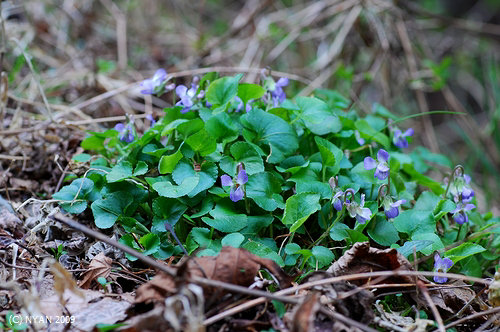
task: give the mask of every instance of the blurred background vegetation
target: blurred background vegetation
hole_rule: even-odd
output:
[[[172,93],[160,99],[142,96],[135,85],[128,85],[151,75],[155,69],[162,67],[175,76],[176,83],[190,82],[191,76],[212,70],[224,73],[244,72],[246,81],[258,81],[260,68],[268,68],[274,76],[288,76],[291,80],[287,95],[315,93],[317,88],[336,90],[352,101],[351,107],[368,114],[377,102],[399,117],[437,110],[451,110],[464,115],[438,114],[415,117],[398,124],[403,129],[413,126],[415,133],[409,152],[420,143],[431,151],[445,154],[456,164],[462,164],[472,177],[481,213],[493,208],[495,215],[500,214],[500,131],[500,87],[499,83],[500,31],[500,0],[391,1],[387,0],[250,0],[246,1],[214,0],[186,1],[128,0],[12,0],[2,1],[1,68],[7,73],[9,101],[4,101],[6,115],[12,115],[11,120],[2,120],[2,128],[11,134],[17,129],[51,119],[60,125],[63,118],[74,130],[97,129],[97,124],[92,119],[129,113],[157,112],[173,102]],[[436,165],[432,176],[439,180],[449,171]],[[22,105],[21,120],[11,121]]]

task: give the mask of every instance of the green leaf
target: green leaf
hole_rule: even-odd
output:
[[[359,120],[355,122],[355,127],[360,133],[362,137],[369,140],[373,140],[381,144],[384,148],[388,149],[390,144],[389,138],[384,134],[376,130],[372,127],[370,125],[367,121],[363,119],[364,120]]]
[[[268,172],[262,172],[250,176],[248,181],[245,186],[247,197],[253,199],[258,206],[267,211],[273,211],[277,208],[284,208],[283,199],[281,195],[281,186],[278,179],[275,176]]]
[[[186,195],[192,191],[198,184],[201,178],[198,177],[188,177],[183,180],[181,184],[177,186],[172,184],[170,181],[162,181],[154,183],[152,187],[161,196],[173,198],[181,197]]]
[[[296,182],[296,193],[302,193],[306,192],[313,193],[317,193],[321,195],[321,199],[331,199],[333,193],[328,183],[326,183],[318,181],[305,181],[299,180],[297,181]]]
[[[316,259],[318,263],[318,268],[322,268],[331,264],[331,263],[335,257],[331,250],[325,247],[321,246],[316,246],[312,248],[312,253],[313,255]]]
[[[276,169],[280,172],[289,172],[293,174],[297,172],[301,169],[308,166],[309,164],[309,160],[306,161],[302,155],[296,155],[289,157],[282,161],[279,166],[276,166]]]
[[[187,206],[186,206],[175,199],[171,199],[163,197],[159,197],[153,200],[152,207],[154,214],[151,231],[157,233],[166,232],[165,223],[168,222],[172,226],[174,226],[187,209]]]
[[[440,200],[440,198],[431,192],[423,192],[418,199],[413,209],[400,212],[402,213],[392,221],[398,231],[411,235],[421,233],[434,233],[436,228],[436,222],[433,215],[433,211]]]
[[[95,219],[95,223],[98,228],[105,229],[112,227],[115,223],[120,215],[123,213],[126,208],[133,200],[132,196],[126,192],[114,192],[92,203],[91,208]]]
[[[230,175],[236,174],[237,168],[238,163],[243,163],[245,167],[245,170],[249,176],[250,175],[264,171],[264,165],[261,157],[254,147],[250,144],[246,142],[236,142],[230,146],[230,151],[234,159],[228,156],[221,159],[220,164],[221,169],[225,172]]]
[[[211,234],[210,230],[207,228],[194,227],[190,232],[190,236],[203,248],[207,248],[209,247],[212,240],[210,236]]]
[[[205,156],[213,153],[216,149],[216,141],[204,128],[196,133],[188,137],[185,141],[193,150],[199,152],[201,156]]]
[[[206,121],[205,126],[206,131],[218,141],[226,142],[230,142],[236,139],[239,135],[239,127],[238,123],[234,121],[227,113],[223,112],[212,116]]]
[[[251,131],[256,135],[250,140],[260,145],[267,144],[270,146],[270,154],[268,157],[267,161],[274,164],[278,163],[293,153],[298,149],[298,139],[295,130],[285,121],[279,117],[259,109],[252,109],[251,111],[241,116],[240,120],[246,129]],[[249,132],[245,136],[245,130],[243,135],[248,138]]]
[[[146,162],[142,161],[139,161],[136,166],[133,173],[133,176],[138,176],[146,174],[148,170],[148,166]]]
[[[229,204],[220,203],[215,206],[217,207],[209,213],[213,219],[207,217],[203,217],[202,220],[203,222],[219,231],[226,233],[230,233],[237,232],[244,228],[247,224],[247,215],[235,212]]]
[[[301,111],[298,115],[299,118],[304,121],[305,126],[312,132],[317,135],[325,135],[329,133],[337,133],[342,127],[341,123],[338,117],[326,103],[314,97],[297,97],[296,102]]]
[[[440,220],[443,216],[452,211],[456,208],[456,204],[455,203],[448,199],[443,199],[439,201],[439,202],[436,206],[433,212],[435,216],[435,220]]]
[[[107,181],[111,183],[114,182],[121,181],[131,177],[132,175],[132,165],[130,162],[126,161],[122,161],[114,166],[111,170],[106,176]]]
[[[411,239],[412,241],[425,240],[432,241],[431,247],[426,247],[422,249],[418,250],[425,255],[431,255],[434,251],[443,249],[444,248],[444,244],[442,243],[441,239],[437,234],[433,233],[417,233],[413,235],[412,235]]]
[[[162,156],[159,162],[158,169],[160,174],[167,174],[172,172],[175,168],[178,162],[182,159],[183,155],[182,155],[180,147],[179,148],[175,153],[174,153],[170,155],[166,155]]]
[[[78,162],[85,162],[90,161],[91,157],[91,155],[85,153],[81,153],[81,154],[74,155],[72,158],[73,161]]]
[[[245,238],[242,234],[238,233],[232,233],[227,235],[221,240],[222,247],[223,246],[230,246],[235,248],[239,248],[245,239]]]
[[[145,255],[150,255],[155,253],[159,249],[160,245],[160,241],[159,236],[153,233],[150,233],[143,236],[139,239],[139,243],[144,247],[144,251],[142,253]]]
[[[385,219],[387,218],[380,216],[375,217],[375,222],[371,222],[368,227],[368,235],[376,242],[381,245],[385,246],[389,246],[394,243],[395,243],[399,240],[399,236],[397,231],[393,224]]]
[[[177,184],[181,184],[186,178],[191,177],[195,177],[199,179],[198,183],[194,189],[188,193],[188,197],[193,197],[199,193],[203,191],[212,187],[217,180],[218,170],[217,166],[211,162],[206,162],[201,165],[200,171],[195,171],[192,165],[182,160],[176,167],[172,174],[173,179]]]
[[[467,242],[465,242],[460,245],[445,252],[444,257],[446,257],[452,260],[454,264],[463,259],[482,252],[486,251],[486,249],[479,245],[473,243]]]
[[[332,240],[337,241],[342,241],[349,237],[349,232],[348,234],[347,230],[351,229],[346,225],[340,222],[337,222],[330,230],[330,231],[329,235]]]
[[[238,87],[238,97],[240,97],[246,107],[248,101],[252,99],[256,100],[257,99],[261,98],[265,93],[266,92],[264,88],[259,85],[255,84],[245,83],[241,83]]]
[[[373,109],[374,113],[386,118],[394,120],[398,120],[398,117],[389,111],[388,109],[381,105],[377,103],[376,102],[373,106]]]
[[[104,142],[106,138],[104,137],[99,137],[95,135],[93,135],[86,138],[82,141],[81,145],[84,150],[96,151],[100,151],[105,148],[104,147]]]
[[[87,205],[87,199],[92,200],[99,198],[97,193],[93,194],[94,188],[94,183],[91,179],[83,178],[74,180],[70,185],[68,185],[63,187],[56,193],[52,196],[53,199],[60,200],[60,204],[63,209],[69,213],[75,214],[82,213],[86,209]]]
[[[322,161],[324,167],[329,166],[333,166],[333,174],[331,175],[336,175],[340,169],[340,165],[342,158],[343,160],[344,155],[343,151],[336,146],[332,143],[327,140],[317,136],[314,137],[315,141],[317,145],[321,155]]]
[[[284,263],[282,258],[277,253],[267,246],[261,243],[253,241],[248,241],[241,247],[256,255],[265,258],[270,259],[274,261],[280,266],[284,266]]]
[[[416,241],[409,241],[405,242],[403,246],[399,248],[397,248],[397,251],[403,256],[407,258],[412,255],[415,249],[415,252],[419,252],[424,249],[433,244],[433,241],[427,240],[418,240]]]
[[[413,180],[414,180],[419,184],[427,187],[432,190],[435,194],[440,195],[444,193],[445,189],[443,188],[441,183],[437,182],[430,178],[416,171],[412,164],[404,164],[403,167],[404,172],[411,176]]]
[[[283,218],[282,222],[287,226],[291,225],[290,228],[290,232],[294,232],[306,221],[309,216],[319,210],[322,206],[319,204],[320,194],[302,193],[292,196],[287,199]]]
[[[233,77],[224,77],[216,80],[211,83],[207,89],[206,98],[208,102],[214,105],[224,105],[229,102],[237,95],[238,91],[238,83],[242,76],[241,75],[237,75]]]

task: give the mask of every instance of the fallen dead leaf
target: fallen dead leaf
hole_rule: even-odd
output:
[[[54,289],[56,293],[59,297],[60,303],[64,305],[65,301],[63,295],[66,290],[69,290],[80,297],[84,296],[81,290],[77,286],[77,284],[70,273],[58,262],[54,262],[51,267],[51,271],[53,275],[54,279]]]
[[[500,268],[495,274],[493,283],[489,286],[488,297],[489,302],[495,307],[496,307],[500,306]]]
[[[293,278],[289,276],[273,261],[256,256],[245,250],[231,247],[223,247],[218,256],[210,256],[191,258],[177,266],[178,270],[178,276],[176,281],[170,276],[163,273],[159,273],[149,282],[139,287],[137,291],[136,302],[162,301],[169,295],[177,292],[178,285],[185,281],[190,276],[206,277],[206,278],[225,282],[247,287],[252,284],[257,273],[262,268],[266,268],[280,282],[280,287],[285,288],[289,286]],[[225,291],[211,287],[204,287],[204,291],[205,297],[213,296],[218,297],[224,295]]]
[[[316,330],[314,322],[317,313],[320,307],[319,299],[320,295],[317,293],[310,293],[304,300],[301,304],[297,306],[294,312],[293,317],[291,324],[291,332],[311,332]]]
[[[409,261],[403,256],[398,253],[396,249],[380,249],[371,247],[368,242],[359,242],[354,244],[352,248],[347,251],[335,262],[331,266],[327,271],[337,276],[348,275],[360,273],[379,271],[394,270],[398,269],[401,271],[412,271],[413,267]],[[409,276],[396,276],[385,279],[384,283],[414,283],[415,277]],[[361,279],[357,281],[352,281],[352,283],[363,284],[365,280]],[[427,278],[419,277],[420,280],[428,283]]]
[[[414,271],[413,267],[409,261],[394,249],[383,249],[372,248],[368,242],[355,243],[352,248],[345,252],[343,256],[333,264],[327,271],[332,273],[337,276],[368,272],[389,270]],[[434,303],[443,313],[444,318],[454,314],[475,298],[475,292],[471,289],[463,281],[458,281],[448,282],[446,286],[459,286],[457,287],[443,287],[438,290],[428,291]],[[384,284],[414,283],[416,278],[421,281],[429,287],[438,286],[422,276],[415,277],[411,276],[395,276],[384,279]],[[429,304],[421,294],[412,293],[411,295],[414,300],[427,308]],[[473,307],[469,305],[463,312],[464,315],[476,313]],[[351,282],[361,285],[365,283],[367,279],[362,279]],[[395,290],[399,289],[396,284],[396,288],[390,290]],[[386,287],[385,291],[389,291]]]
[[[374,317],[372,307],[374,296],[372,292],[362,289],[357,289],[358,287],[348,282],[343,281],[335,283],[315,286],[310,291],[321,293],[320,301],[321,305],[328,306],[333,310],[338,312],[343,315],[365,324],[370,324]],[[321,271],[317,271],[306,278],[303,282],[305,283],[317,281],[333,277],[331,273]],[[356,289],[358,291],[347,297],[343,298],[344,294],[352,291]]]
[[[96,280],[97,278],[102,277],[107,278],[111,271],[112,259],[106,256],[101,252],[93,258],[89,265],[88,269],[85,273],[80,283],[80,287],[84,289],[90,288],[92,281]]]

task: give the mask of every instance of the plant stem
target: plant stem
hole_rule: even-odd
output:
[[[342,210],[338,212],[336,219],[332,222],[332,223],[318,239],[310,245],[309,249],[318,244],[327,236],[329,235],[330,231],[333,227],[340,219],[344,212],[345,208],[345,205]]]
[[[460,235],[463,224],[460,224],[457,235],[455,242],[459,240]]]

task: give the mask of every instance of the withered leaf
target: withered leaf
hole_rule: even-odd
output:
[[[355,243],[352,248],[345,252],[341,258],[332,264],[332,266],[327,270],[337,276],[377,271],[397,270],[402,271],[414,271],[413,267],[410,262],[395,249],[383,249],[372,248],[368,242]],[[443,313],[445,317],[455,313],[475,297],[475,292],[469,288],[468,289],[466,284],[460,281],[455,281],[446,285],[455,285],[460,287],[443,287],[439,290],[429,291],[432,299],[435,304]],[[414,283],[416,278],[428,286],[435,285],[422,276],[392,276],[384,279],[384,284]],[[427,308],[429,304],[421,294],[412,293],[412,298]],[[352,283],[359,285],[365,283],[366,279],[352,280]],[[470,305],[464,312],[464,314],[471,314],[475,312]],[[385,291],[389,291],[386,287]]]
[[[80,283],[80,287],[84,289],[90,288],[92,281],[98,279],[96,278],[102,277],[107,278],[111,271],[112,259],[108,257],[102,252],[93,258],[91,262]]]
[[[319,293],[310,293],[304,300],[294,311],[292,323],[291,332],[310,332],[315,331],[315,326],[314,321],[317,313],[320,307],[319,297]]]
[[[136,302],[162,301],[170,294],[176,293],[178,288],[177,284],[185,280],[191,276],[205,277],[211,279],[239,285],[247,287],[252,284],[257,273],[261,268],[265,268],[276,277],[280,284],[280,287],[285,288],[289,286],[293,278],[289,276],[273,261],[256,256],[245,250],[231,247],[223,247],[218,256],[209,256],[192,258],[177,266],[178,270],[178,277],[176,281],[170,276],[159,272],[151,281],[143,285],[137,290]],[[225,291],[215,289],[211,287],[204,287],[204,293],[206,297],[217,293],[218,296],[225,294]]]
[[[348,275],[368,272],[394,270],[398,269],[401,271],[413,271],[413,266],[405,257],[398,253],[396,249],[380,249],[371,247],[369,242],[359,242],[354,244],[352,248],[345,252],[337,261],[333,263],[327,271],[337,276]],[[386,279],[384,283],[412,283],[416,280],[414,276],[395,276]],[[352,283],[358,284],[363,284],[365,280],[352,281]],[[427,279],[420,277],[418,278],[427,283]]]
[[[71,274],[59,263],[56,262],[51,265],[51,272],[54,278],[54,289],[59,297],[60,303],[65,304],[66,302],[63,296],[65,290],[69,290],[80,297],[84,296],[81,290],[77,286],[77,285]]]

